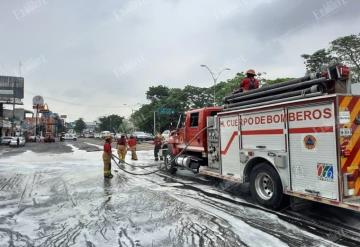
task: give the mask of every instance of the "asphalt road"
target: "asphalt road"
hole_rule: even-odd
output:
[[[84,150],[90,152],[95,151],[99,151],[103,145],[103,140],[99,139],[91,138],[81,138],[76,141],[67,141],[63,142],[57,141],[54,143],[34,143],[30,142],[26,143],[25,147],[12,147],[4,145],[0,145],[0,155],[3,157],[7,157],[17,155],[22,153],[26,151],[31,151],[35,153],[50,153],[54,154],[69,153],[73,152],[73,151],[70,145],[72,145],[81,150]],[[144,142],[138,144],[137,147],[138,151],[145,150],[152,150],[153,146],[149,143]],[[116,145],[114,141],[113,145],[114,149]],[[95,145],[100,147],[93,146]]]
[[[114,179],[107,180],[102,177],[101,141],[93,139],[81,139],[75,142],[55,143],[34,143],[20,149],[0,147],[0,246],[161,246],[325,246],[334,246],[340,245],[358,246],[356,242],[343,241],[342,236],[321,228],[321,222],[332,222],[336,225],[344,224],[360,230],[359,216],[349,211],[319,206],[311,208],[300,214],[300,218],[311,218],[315,224],[294,220],[286,212],[278,214],[253,206],[248,196],[239,193],[236,185],[191,174],[182,170],[174,177],[162,172],[144,176],[136,176],[121,171],[113,164]],[[132,164],[139,166],[156,165],[148,168],[126,167],[126,170],[140,174],[157,169],[160,163],[153,163],[151,144],[140,144],[138,154],[140,160]]]

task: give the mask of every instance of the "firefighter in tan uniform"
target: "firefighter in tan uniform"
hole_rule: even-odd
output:
[[[128,145],[131,152],[132,158],[130,159],[134,160],[138,160],[136,152],[136,144],[137,146],[136,138],[132,135],[131,135],[129,140],[128,141]]]
[[[127,140],[125,136],[126,135],[120,135],[122,136],[118,139],[117,144],[117,146],[118,156],[121,161],[124,161],[125,159],[125,158],[127,151]]]
[[[109,136],[105,138],[104,150],[103,153],[104,171],[104,178],[112,178],[113,176],[111,173],[111,162],[112,150],[111,146],[112,138],[113,137]]]

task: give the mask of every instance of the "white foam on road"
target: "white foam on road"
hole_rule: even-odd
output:
[[[248,246],[287,246],[287,242],[281,241],[280,234],[290,234],[295,239],[309,239],[318,245],[331,246],[328,241],[303,231],[297,227],[281,220],[272,214],[211,198],[195,191],[178,188],[185,183],[194,186],[194,182],[187,181],[183,179],[168,182],[156,174],[145,176],[133,176],[119,171],[112,180],[104,180],[102,176],[102,152],[86,152],[72,146],[73,152],[60,154],[26,152],[18,155],[0,159],[0,229],[8,229],[14,232],[19,232],[29,240],[22,240],[21,236],[14,244],[27,242],[36,245],[53,246],[71,242],[76,246],[83,246],[90,242],[98,246],[116,246],[120,243],[131,245],[138,243],[144,246],[193,246],[214,244],[218,246],[234,246],[244,244]],[[148,165],[153,163],[153,151],[138,151],[139,161],[128,161],[137,165]],[[261,222],[282,230],[276,236],[247,223],[248,221]],[[0,231],[0,247],[10,242],[9,234]],[[215,194],[221,192],[209,186],[198,185],[202,190]],[[145,169],[125,167],[131,171],[142,173]],[[146,168],[147,172],[157,168]],[[126,160],[130,159],[129,153]]]

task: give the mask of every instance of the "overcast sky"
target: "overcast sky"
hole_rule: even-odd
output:
[[[329,42],[337,37],[360,32],[360,1],[352,0],[217,0],[82,0],[75,1],[65,0],[1,0],[0,5],[0,74],[17,76],[20,72],[25,79],[25,108],[30,109],[33,95],[42,95],[52,111],[68,115],[68,121],[83,117],[88,121],[93,121],[98,117],[112,113],[129,116],[131,109],[137,109],[140,103],[145,103],[145,92],[149,86],[161,84],[171,87],[182,87],[187,84],[198,86],[211,86],[210,75],[199,64],[206,64],[215,71],[227,66],[232,69],[221,76],[222,81],[232,77],[237,73],[250,68],[267,73],[269,78],[284,77],[298,77],[304,75],[304,66],[300,54],[311,53],[321,48],[327,47]]]

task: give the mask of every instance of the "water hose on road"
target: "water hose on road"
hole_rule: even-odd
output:
[[[125,162],[127,161],[122,160],[117,156],[113,154],[111,155],[118,160],[118,163],[122,163],[128,165],[132,167],[139,168],[143,168],[154,167],[159,165],[161,164],[145,165],[135,165]]]
[[[117,157],[114,155],[112,155],[112,159],[118,167],[121,170],[132,175],[149,175],[160,171],[160,169],[157,169],[153,171],[146,173],[135,173],[128,171],[121,167],[119,163],[114,159],[114,156]],[[126,164],[125,161],[124,163]]]
[[[158,166],[159,165],[143,166],[138,166],[131,164],[128,163],[124,161],[121,161],[116,155],[112,154],[112,159],[118,167],[121,170],[132,175],[148,175],[161,171],[161,169],[157,169],[153,171],[146,173],[135,173],[128,171],[121,167],[119,163],[121,162],[122,163],[133,167],[137,167],[142,168]],[[171,159],[168,163],[170,164],[174,162],[177,158],[185,152],[190,144],[201,134],[211,126],[207,126],[202,129],[189,141],[181,152]],[[189,170],[194,173],[193,169],[189,168],[185,166],[180,166],[188,170]],[[116,161],[114,157],[115,157],[120,161],[118,162]]]

